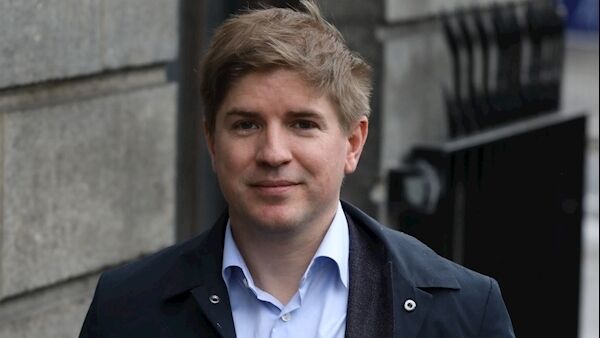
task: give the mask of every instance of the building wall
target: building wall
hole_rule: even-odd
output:
[[[175,175],[177,87],[169,71],[171,63],[176,60],[178,47],[177,2],[160,0],[61,0],[45,1],[0,1],[0,144],[0,337],[77,337],[99,274],[105,268],[121,264],[171,244],[175,234]]]

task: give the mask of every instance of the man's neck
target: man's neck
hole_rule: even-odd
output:
[[[260,233],[253,231],[246,231],[249,227],[243,225],[239,227],[232,226],[232,233],[237,246],[246,263],[256,286],[277,298],[282,304],[286,305],[298,290],[300,281],[322,241],[335,215],[337,208],[327,217],[312,224],[303,227],[297,231],[293,231],[282,233]]]

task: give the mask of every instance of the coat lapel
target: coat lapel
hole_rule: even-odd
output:
[[[177,264],[173,267],[170,286],[165,291],[163,298],[166,302],[171,298],[186,294],[191,295],[212,327],[222,338],[235,338],[235,330],[227,288],[222,278],[222,258],[225,229],[228,216],[225,212],[220,218],[212,229],[196,243],[189,246],[190,250],[183,250]]]
[[[350,237],[350,285],[347,315],[346,338],[375,338],[384,337],[413,338],[418,336],[419,330],[429,310],[431,301],[431,295],[411,285],[394,266],[393,262],[387,259],[385,247],[381,245],[371,237],[363,229],[356,227],[352,219],[348,218]],[[406,309],[404,304],[408,301],[412,301],[418,306],[410,311]]]
[[[431,294],[411,285],[393,264],[390,261],[388,266],[391,271],[391,278],[389,282],[392,284],[392,289],[394,320],[394,330],[393,337],[400,338],[413,338],[418,337],[420,329],[430,309],[432,298]],[[412,311],[409,307],[410,301],[413,301],[416,306]]]
[[[375,242],[369,241],[361,229],[357,228],[351,218],[348,219],[350,242],[349,265],[349,290],[346,323],[346,338],[366,338],[391,337],[393,330],[393,302],[389,271],[385,267],[384,253],[381,247],[374,246]]]
[[[235,330],[228,295],[226,288],[221,285],[212,283],[208,283],[205,285],[199,286],[191,290],[194,298],[200,307],[206,317],[220,335],[224,338],[236,338]]]

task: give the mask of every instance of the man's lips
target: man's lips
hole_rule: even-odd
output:
[[[281,180],[260,180],[262,181],[251,182],[250,187],[257,191],[261,194],[270,195],[278,195],[283,194],[287,192],[300,184],[300,183],[295,181]]]
[[[285,187],[292,186],[300,184],[298,183],[293,181],[283,180],[261,180],[263,181],[258,181],[250,183],[250,186],[264,188],[270,188]]]

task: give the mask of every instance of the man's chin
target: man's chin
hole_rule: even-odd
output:
[[[262,213],[258,217],[254,219],[254,223],[259,227],[265,230],[273,232],[288,232],[293,229],[297,227],[299,223],[301,223],[298,219],[299,217],[292,212],[294,211],[290,211],[286,212],[282,212]]]
[[[248,212],[245,219],[240,220],[248,226],[252,226],[256,230],[274,234],[279,233],[287,233],[295,231],[302,222],[301,215],[297,215],[297,211],[302,209],[287,207],[280,207],[268,206],[266,207],[257,208]]]

